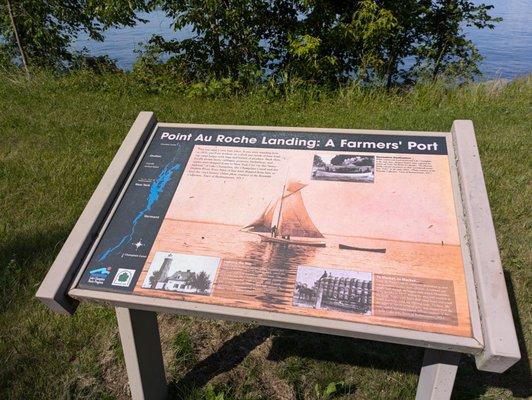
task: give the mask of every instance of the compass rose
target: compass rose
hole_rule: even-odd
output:
[[[132,243],[133,247],[134,245],[137,251],[140,247],[145,246],[144,242],[143,244],[140,238],[136,243]]]

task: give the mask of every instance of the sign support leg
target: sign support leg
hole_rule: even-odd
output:
[[[167,390],[161,346],[156,314],[153,312],[116,307],[116,314],[132,398],[134,400],[161,400],[166,398]]]
[[[460,357],[460,353],[451,352],[442,350],[426,349],[417,388],[416,400],[449,400],[452,392]]]

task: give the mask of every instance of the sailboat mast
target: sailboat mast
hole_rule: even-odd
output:
[[[288,175],[288,167],[287,170],[283,187],[280,200],[280,204],[279,209],[276,226],[277,228],[278,231],[280,227],[279,226],[281,215],[283,204],[284,194],[285,192]]]

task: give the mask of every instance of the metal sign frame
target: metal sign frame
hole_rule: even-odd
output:
[[[73,314],[80,300],[100,302],[117,307],[117,314],[133,393],[146,393],[147,388],[160,387],[160,370],[154,382],[144,376],[153,376],[158,360],[142,361],[144,352],[134,343],[153,349],[151,355],[160,352],[155,312],[199,315],[216,318],[258,323],[272,326],[425,347],[429,350],[425,358],[418,390],[419,395],[435,388],[448,386],[439,381],[443,377],[453,383],[458,352],[475,355],[478,369],[501,373],[519,360],[520,355],[486,191],[472,121],[459,120],[454,122],[451,132],[387,131],[339,129],[244,126],[178,124],[156,123],[154,113],[141,112],[129,132],[49,271],[36,295],[43,302],[57,312]],[[294,132],[363,133],[439,136],[446,137],[455,208],[457,215],[472,331],[472,337],[417,331],[408,329],[217,305],[99,291],[75,288],[82,272],[115,210],[158,127],[204,128]],[[150,389],[151,394],[161,390]]]

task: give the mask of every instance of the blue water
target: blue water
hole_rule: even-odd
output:
[[[111,254],[120,248],[125,244],[130,243],[134,234],[136,226],[143,216],[150,211],[159,198],[161,193],[164,191],[166,185],[170,180],[174,172],[180,169],[180,164],[176,163],[173,161],[167,164],[151,185],[144,209],[143,209],[137,213],[132,221],[129,233],[123,236],[119,242],[105,251],[103,253],[98,260],[99,262],[103,261]]]
[[[480,52],[485,57],[480,66],[484,79],[509,78],[532,73],[532,0],[485,0],[484,2],[496,6],[490,14],[505,19],[492,30],[467,29],[468,36],[476,45]],[[132,28],[110,29],[104,34],[106,40],[102,43],[90,40],[85,36],[79,38],[73,47],[78,50],[86,47],[92,55],[102,55],[106,54],[117,61],[118,66],[124,69],[130,69],[138,55],[134,50],[139,48],[139,44],[146,41],[153,35],[160,35],[168,39],[181,39],[193,36],[190,28],[174,32],[171,26],[173,21],[159,11],[148,14],[141,14],[142,18],[150,21]]]

